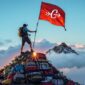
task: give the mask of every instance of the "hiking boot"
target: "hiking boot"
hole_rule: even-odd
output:
[[[21,52],[22,55],[24,52]]]

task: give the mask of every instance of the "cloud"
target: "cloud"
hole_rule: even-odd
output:
[[[79,49],[85,49],[85,45],[83,44],[78,44],[78,43],[74,45],[70,45],[73,47]]]
[[[4,43],[11,43],[13,41],[9,39],[8,39],[4,41],[6,42]]]
[[[4,46],[4,43],[2,42],[0,42],[0,46]]]
[[[13,47],[10,47],[6,50],[1,50],[0,53],[0,67],[2,67],[7,64],[9,64],[14,57],[18,55],[19,55],[20,51],[19,53],[20,49],[19,51],[20,47],[21,46],[17,46]]]
[[[63,72],[63,74],[67,76],[68,78],[80,83],[80,84],[84,85],[85,81],[84,83],[85,79],[85,67],[80,68],[74,67],[72,68],[60,68],[59,70]]]
[[[79,68],[84,67],[85,67],[85,50],[83,53],[82,51],[77,53],[79,53],[79,55],[71,54],[62,54],[64,53],[60,54],[55,54],[53,51],[52,53],[47,55],[48,59],[51,60],[52,63],[59,68],[63,68],[64,67],[65,68],[66,67],[70,68],[75,67],[75,66]]]
[[[37,50],[38,52],[42,51],[40,52],[45,52],[49,49],[54,47],[56,44],[54,43],[52,43],[48,41],[45,39],[41,40],[41,41],[36,43],[35,46],[36,49],[34,50]]]
[[[13,40],[5,39],[7,40],[0,41],[0,46],[4,46],[11,43],[12,41]]]

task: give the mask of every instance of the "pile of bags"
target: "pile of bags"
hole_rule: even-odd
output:
[[[46,55],[41,53],[37,53],[37,57],[36,59],[32,57],[32,56],[31,52],[28,51],[24,53],[14,58],[16,59],[12,60],[12,63],[11,63],[3,68],[3,69],[0,70],[0,85],[12,85],[21,84],[36,85],[34,84],[39,85],[70,85],[69,83],[71,83],[71,85],[79,85],[80,84],[76,83],[73,81],[68,80],[65,76],[60,73],[62,72],[60,72],[50,63],[49,62],[46,57]]]

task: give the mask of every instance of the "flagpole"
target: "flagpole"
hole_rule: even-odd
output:
[[[40,11],[39,12],[38,21],[37,22],[35,35],[34,37],[33,48],[35,47],[35,43],[37,31],[38,29],[39,21]],[[40,6],[40,10],[41,10],[41,4]],[[42,5],[42,2],[41,3]]]
[[[65,32],[66,30],[65,25],[64,27]]]
[[[35,44],[36,36],[38,28],[39,21],[39,17],[38,19],[36,27],[36,30],[34,38],[33,47],[34,49]]]

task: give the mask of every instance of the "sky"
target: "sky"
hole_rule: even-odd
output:
[[[62,8],[65,12],[66,16],[66,22],[65,24],[67,31],[64,31],[64,28],[59,26],[52,25],[52,24],[46,21],[39,20],[39,24],[36,39],[36,41],[41,41],[39,40],[45,39],[52,43],[54,43],[65,42],[65,43],[74,45],[78,48],[79,47],[80,49],[80,51],[83,46],[84,48],[81,52],[81,55],[77,56],[73,55],[67,55],[62,56],[60,55],[59,57],[57,56],[56,60],[60,60],[56,63],[56,68],[57,66],[62,67],[59,69],[63,70],[66,75],[68,75],[69,78],[73,79],[82,83],[84,81],[85,77],[85,63],[84,59],[85,55],[85,41],[84,37],[85,35],[85,9],[84,11],[85,5],[85,0],[0,0],[0,60],[0,66],[1,66],[6,63],[3,62],[8,62],[12,57],[13,55],[13,58],[18,51],[19,53],[21,43],[21,39],[18,36],[18,31],[19,27],[21,27],[24,23],[28,24],[28,28],[31,30],[35,30],[39,15],[41,3],[42,1],[57,5],[58,6]],[[51,44],[49,46],[48,42],[47,42],[43,44],[45,45],[39,44],[38,43],[38,47],[46,47],[46,48],[50,46]],[[30,37],[33,42],[34,39],[34,34],[30,34],[32,35]],[[51,59],[52,60],[56,59],[55,58],[55,57]],[[73,63],[70,62],[73,61]],[[3,50],[6,49],[5,51]],[[79,61],[81,60],[82,62]],[[76,60],[76,56],[77,58]],[[8,58],[8,61],[7,60]],[[70,66],[67,66],[68,65]],[[78,67],[79,66],[81,67]]]
[[[83,10],[85,6],[85,0],[24,0],[0,0],[0,44],[1,48],[6,48],[7,47],[11,45],[13,46],[18,45],[21,43],[20,38],[18,36],[18,29],[24,24],[22,23],[27,23],[30,30],[35,30],[36,28],[36,24],[38,20],[40,9],[41,3],[42,1],[57,5],[62,8],[65,12],[66,16],[66,23],[65,23],[67,31],[66,30],[65,32],[63,27],[53,25],[46,21],[39,20],[38,32],[37,33],[36,40],[45,39],[46,39],[52,42],[64,42],[74,44],[78,43],[83,44],[85,44],[84,33],[85,35],[85,23],[84,25],[85,19],[85,10]],[[31,34],[31,37],[30,37],[33,42],[34,39],[34,34]],[[5,45],[5,47],[3,47],[3,44],[5,44]],[[4,43],[10,43],[8,44],[7,44]]]

